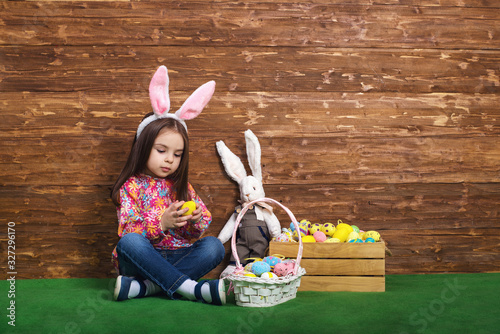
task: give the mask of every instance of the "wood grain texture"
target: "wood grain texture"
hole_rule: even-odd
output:
[[[97,46],[90,48],[83,46],[0,46],[5,71],[2,80],[5,91],[61,91],[101,92],[105,91],[126,92],[140,99],[147,90],[149,79],[156,68],[163,63],[168,63],[170,68],[175,69],[171,74],[172,90],[194,91],[196,83],[216,79],[218,92],[260,92],[265,94],[271,92],[351,92],[362,93],[371,92],[428,93],[472,93],[495,94],[499,92],[500,81],[497,72],[500,60],[497,52],[490,50],[403,49],[300,47],[257,47],[250,44],[243,47],[219,47],[121,46]],[[157,57],[163,53],[167,57]]]
[[[135,130],[143,115],[151,110],[147,89],[154,70],[163,63],[169,68],[172,108],[176,110],[195,88],[209,80],[217,81],[216,93],[200,117],[188,122],[190,141],[190,180],[215,217],[206,235],[216,236],[234,210],[239,188],[226,176],[214,145],[221,139],[246,163],[243,131],[251,128],[262,144],[263,181],[267,196],[278,200],[291,209],[298,218],[320,223],[342,221],[380,232],[394,256],[385,258],[386,274],[500,271],[500,107],[500,4],[494,0],[347,0],[333,3],[321,0],[264,1],[249,0],[242,2],[220,1],[179,2],[175,1],[0,1],[0,203],[0,241],[7,241],[7,221],[16,222],[16,262],[19,278],[113,277],[110,255],[117,241],[116,214],[108,192],[126,160]],[[226,243],[226,260],[207,276],[216,278],[228,262],[230,245]],[[283,226],[289,225],[289,217],[277,208],[276,213]],[[314,288],[326,282],[302,282]],[[379,289],[386,281],[370,282]],[[5,260],[0,265],[5,274]]]
[[[306,274],[302,277],[300,291],[385,291],[385,250],[386,246],[384,240],[373,244],[337,243],[303,243],[303,250],[300,265],[306,270]],[[299,244],[295,242],[271,242],[269,246],[269,254],[278,254],[287,257],[298,257]]]
[[[361,276],[374,275],[385,276],[385,260],[379,260],[369,259],[371,260],[359,259],[305,259],[300,263],[306,270],[306,276],[312,276],[316,275],[321,276]]]
[[[339,291],[362,292],[385,292],[385,277],[357,277],[335,276],[331,277],[329,276],[303,276],[301,279],[301,284],[298,291]]]
[[[383,259],[385,256],[385,245],[382,241],[377,243],[359,245],[355,244],[341,243],[337,244],[323,243],[303,243],[303,250],[302,257],[305,259]],[[270,252],[282,255],[288,257],[298,257],[298,243],[292,242],[270,242]]]
[[[360,5],[352,4],[260,2],[228,2],[220,3],[208,2],[172,2],[159,7],[157,2],[136,2],[132,3],[116,2],[94,3],[90,2],[42,3],[2,2],[0,6],[3,16],[2,44],[37,45],[167,45],[171,46],[244,45],[274,46],[377,47],[455,48],[466,48],[495,49],[498,44],[499,27],[495,23],[496,11],[489,8],[474,7],[422,6],[392,5],[389,11],[386,5],[367,4]],[[35,12],[33,16],[26,16],[26,12]]]

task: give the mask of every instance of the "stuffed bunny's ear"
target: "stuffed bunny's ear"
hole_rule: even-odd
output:
[[[248,158],[248,162],[251,169],[254,177],[258,179],[261,183],[262,181],[261,158],[261,147],[258,139],[252,131],[248,129],[245,131],[246,147],[247,154]]]
[[[227,174],[235,181],[239,184],[247,175],[245,168],[239,157],[234,154],[225,144],[222,140],[216,143],[217,150],[220,156],[225,169]]]
[[[192,93],[177,112],[175,113],[180,119],[187,120],[193,119],[199,115],[210,100],[215,90],[215,81],[210,81],[199,87],[196,91]]]
[[[149,89],[149,93],[152,106],[153,110],[156,115],[160,116],[168,112],[170,108],[169,89],[169,81],[168,72],[166,67],[162,65],[157,70],[152,79],[150,83]]]

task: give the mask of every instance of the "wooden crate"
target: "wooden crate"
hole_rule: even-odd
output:
[[[373,243],[304,243],[301,265],[306,269],[306,275],[302,277],[299,291],[338,291],[381,292],[385,291],[385,242]],[[269,249],[269,255],[279,254],[291,258],[296,258],[298,251],[298,243],[278,242],[271,241]]]

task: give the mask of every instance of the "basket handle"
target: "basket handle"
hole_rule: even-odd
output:
[[[232,253],[236,261],[236,270],[241,270],[242,266],[239,259],[236,248],[236,236],[238,227],[241,220],[251,205],[260,202],[268,202],[276,204],[282,208],[288,214],[292,221],[297,231],[298,231],[300,231],[298,223],[295,217],[291,211],[286,207],[279,202],[273,199],[269,198],[261,198],[250,202],[245,205],[238,215],[235,223],[234,228],[233,235],[231,239],[231,243]],[[294,275],[298,275],[297,274],[300,263],[302,257],[303,249],[302,239],[300,233],[298,232],[299,242],[299,247],[296,262],[294,269]]]

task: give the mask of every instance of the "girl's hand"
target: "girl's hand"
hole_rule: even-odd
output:
[[[168,229],[172,229],[179,228],[187,224],[188,221],[194,216],[195,212],[200,208],[197,208],[193,213],[193,215],[183,216],[181,215],[188,211],[188,207],[182,210],[179,210],[185,202],[183,201],[177,201],[172,203],[163,214],[160,221],[162,230],[164,231]],[[201,217],[201,212],[200,215]]]
[[[187,217],[191,217],[189,219],[190,222],[194,223],[198,221],[202,216],[202,210],[201,206],[197,203],[196,204],[196,208],[193,212],[191,216],[187,216]]]

